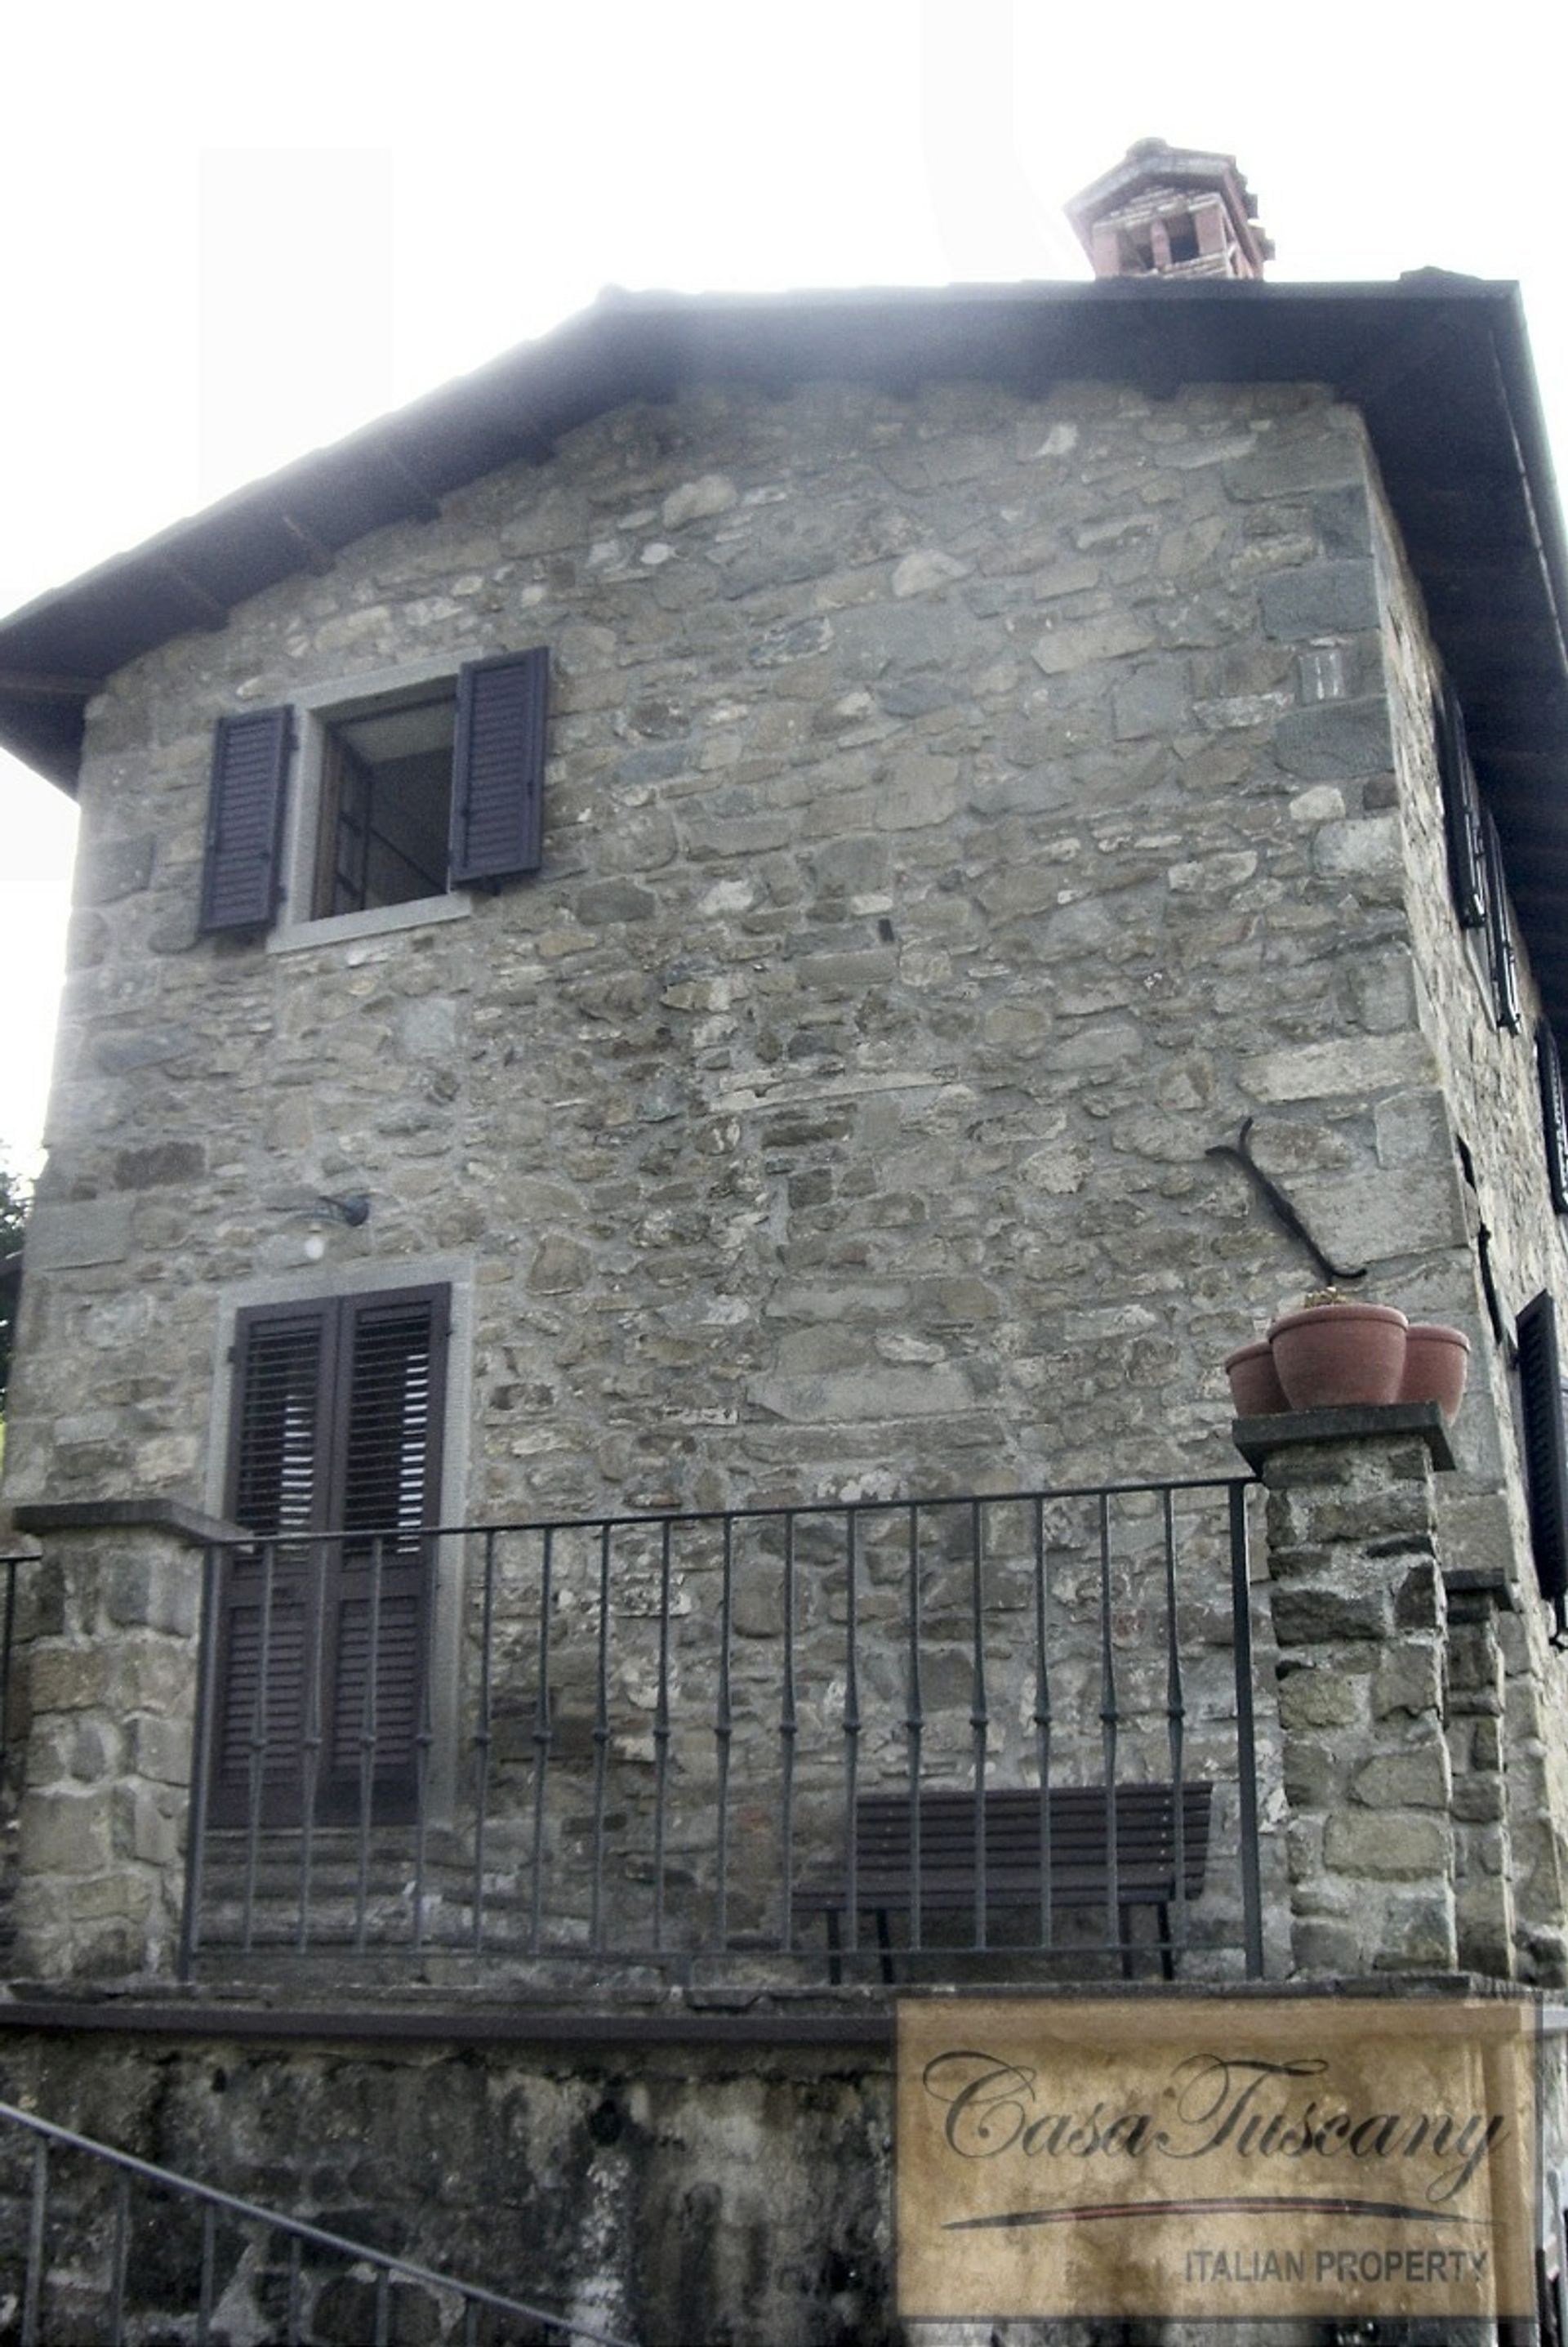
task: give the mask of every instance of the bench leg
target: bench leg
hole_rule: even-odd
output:
[[[889,1911],[885,1908],[877,1908],[876,1912],[877,1939],[881,1956],[881,1979],[885,1984],[892,1984],[895,1979],[895,1974],[889,1922]]]
[[[1134,1952],[1131,1926],[1132,1909],[1124,1906],[1118,1909],[1121,1942],[1120,1955],[1124,1977],[1130,1980],[1134,1977]]]
[[[1171,1936],[1168,1905],[1161,1901],[1156,1910],[1161,1942],[1160,1952],[1163,1975],[1167,1982],[1174,1982],[1176,1975],[1175,1949]]]
[[[826,1910],[826,1922],[829,1950],[829,1974],[830,1983],[838,1984],[842,1980],[841,1945],[839,1910],[830,1907]]]

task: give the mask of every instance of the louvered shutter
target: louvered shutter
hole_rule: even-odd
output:
[[[281,707],[220,719],[216,730],[203,872],[199,926],[204,932],[260,928],[271,925],[279,897],[287,770],[291,743],[291,712]]]
[[[412,1807],[433,1550],[421,1532],[438,1519],[448,1291],[433,1287],[242,1312],[237,1328],[235,1399],[230,1447],[229,1512],[260,1542],[230,1560],[219,1610],[211,1815],[216,1825],[246,1823],[254,1812],[263,1824],[296,1823],[310,1801],[321,1821],[358,1817],[367,1770],[377,1819],[409,1815]]]
[[[308,1536],[326,1527],[324,1467],[330,1452],[336,1327],[335,1307],[320,1303],[277,1310],[246,1310],[238,1317],[235,1350],[236,1379],[230,1433],[229,1513],[258,1540],[258,1547],[235,1552],[228,1561],[219,1609],[211,1815],[216,1825],[244,1823],[256,1797],[260,1822],[280,1822],[301,1814],[309,1731],[320,1716],[320,1596],[325,1552]]]
[[[542,851],[542,809],[548,687],[548,651],[541,647],[521,654],[469,665],[460,670],[453,760],[450,876],[453,885],[502,881],[539,869]]]
[[[1483,817],[1486,887],[1486,918],[1496,1020],[1499,1027],[1516,1033],[1522,1024],[1517,964],[1501,846],[1494,821],[1488,811]]]
[[[1553,1204],[1557,1214],[1568,1214],[1568,1102],[1565,1099],[1560,1050],[1550,1022],[1543,1018],[1538,1024],[1536,1034],[1537,1062],[1546,1157]]]
[[[1517,1327],[1529,1515],[1537,1579],[1543,1596],[1558,1606],[1560,1622],[1568,1591],[1568,1446],[1564,1428],[1564,1397],[1554,1300],[1544,1290],[1520,1312]]]
[[[1481,928],[1487,917],[1484,848],[1480,802],[1460,703],[1451,686],[1445,684],[1435,712],[1451,887],[1459,918],[1464,927]]]
[[[396,1815],[412,1800],[433,1553],[421,1530],[439,1521],[440,1453],[447,1313],[444,1289],[346,1300],[341,1340],[349,1374],[340,1392],[335,1476],[337,1519],[344,1530],[329,1634],[331,1692],[326,1813],[357,1810],[361,1765],[371,1756],[378,1816]],[[377,1659],[372,1686],[367,1665],[372,1650]]]

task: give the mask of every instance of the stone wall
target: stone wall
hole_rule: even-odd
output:
[[[1451,1184],[1408,1146],[1394,1180],[1363,1139],[1368,1097],[1431,1075],[1410,999],[1401,897],[1378,794],[1389,767],[1357,422],[1309,391],[1192,391],[1169,403],[1081,387],[1032,404],[977,386],[901,402],[824,387],[772,405],[721,395],[586,425],[546,468],[504,472],[450,499],[438,524],[389,531],[117,677],[91,720],[74,954],[11,1437],[15,1493],[200,1490],[214,1472],[207,1433],[234,1297],[334,1285],[437,1252],[469,1262],[474,1293],[470,1513],[694,1502],[1227,1464],[1221,1354],[1298,1286],[1305,1266],[1234,1172],[1203,1154],[1257,1111],[1259,1153],[1315,1207],[1342,1254],[1397,1257],[1460,1237]],[[280,953],[193,937],[212,723],[226,711],[535,641],[555,655],[545,873],[453,921]],[[361,1188],[372,1219],[309,1268],[290,1199]]]
[[[1432,1317],[1474,1320],[1474,1273],[1441,1094],[1450,1072],[1413,938],[1390,716],[1366,450],[1358,419],[1315,389],[1193,388],[1168,401],[1080,385],[1033,401],[976,385],[899,399],[824,384],[773,404],[720,391],[590,423],[541,468],[511,468],[451,497],[435,523],[389,530],[117,676],[90,716],[71,982],[11,1401],[9,1490],[18,1499],[166,1491],[220,1508],[227,1356],[237,1306],[439,1276],[460,1299],[450,1514],[473,1518],[982,1489],[1232,1468],[1220,1359],[1314,1276],[1229,1162],[1205,1153],[1254,1116],[1253,1145],[1334,1253]],[[544,869],[537,881],[361,934],[200,940],[194,929],[212,728],[219,717],[545,641],[555,662]],[[300,1202],[356,1190],[372,1200],[363,1226],[311,1225]],[[1486,1380],[1472,1409],[1482,1483],[1502,1453]]]
[[[1387,821],[1403,879],[1409,929],[1409,985],[1436,1062],[1432,1088],[1405,1099],[1390,1133],[1390,1163],[1413,1145],[1438,1169],[1434,1144],[1447,1148],[1447,1181],[1465,1222],[1466,1244],[1452,1255],[1410,1265],[1394,1294],[1413,1317],[1451,1319],[1471,1340],[1471,1391],[1453,1430],[1460,1472],[1439,1490],[1443,1562],[1494,1579],[1505,1607],[1456,1648],[1455,1666],[1471,1676],[1454,1750],[1456,1794],[1474,1901],[1500,1907],[1513,1891],[1518,1904],[1519,1961],[1525,1976],[1560,1983],[1568,1974],[1568,1943],[1562,1921],[1568,1894],[1568,1727],[1563,1718],[1564,1661],[1551,1650],[1530,1553],[1512,1367],[1513,1318],[1543,1286],[1568,1299],[1568,1249],[1548,1184],[1534,1042],[1542,1005],[1516,929],[1523,1020],[1517,1034],[1499,1028],[1482,933],[1460,929],[1451,893],[1431,705],[1443,680],[1419,593],[1380,499],[1377,544],[1386,664],[1396,743],[1397,804]],[[1492,1327],[1481,1276],[1478,1233],[1484,1225],[1503,1328],[1501,1340]],[[1498,1638],[1507,1670],[1502,1687],[1492,1683]]]
[[[891,2061],[887,2052],[679,2047],[389,2045],[176,2038],[28,2036],[10,2030],[0,2051],[4,2096],[122,2149],[348,2237],[653,2347],[718,2342],[779,2347],[895,2342],[891,2209]],[[45,2340],[104,2336],[113,2195],[56,2155]],[[126,2311],[134,2336],[168,2335],[197,2305],[202,2254],[199,2214],[166,2202],[133,2234]],[[270,2260],[225,2227],[218,2236],[216,2336],[280,2337],[288,2286],[287,2252],[274,2241]],[[318,2337],[372,2337],[375,2290],[362,2270],[309,2254],[304,2274]],[[0,2321],[18,2304],[31,2182],[31,2147],[9,2136],[0,2140]],[[451,2335],[452,2308],[405,2283],[393,2289],[393,2338],[426,2342]],[[479,2336],[525,2335],[509,2325]]]

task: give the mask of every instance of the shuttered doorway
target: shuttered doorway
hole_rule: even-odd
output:
[[[219,1614],[210,1815],[214,1825],[298,1823],[309,1807],[320,1823],[359,1819],[368,1780],[373,1818],[389,1822],[412,1815],[427,1655],[434,1544],[421,1534],[438,1521],[449,1291],[434,1286],[248,1309],[237,1318],[227,1513],[257,1537],[257,1546],[236,1553],[227,1570]]]

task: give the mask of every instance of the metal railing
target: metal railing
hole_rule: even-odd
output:
[[[208,1553],[181,1961],[188,1975],[207,1954],[453,1953],[522,1965],[657,1966],[675,1977],[823,1977],[823,1911],[851,1972],[880,1964],[894,1912],[905,1976],[1003,1977],[1023,1958],[1091,1970],[1108,1957],[1258,1976],[1264,1966],[1246,1481],[1217,1478],[693,1513],[457,1526],[409,1536],[311,1535]],[[1118,1879],[1117,1789],[1134,1783],[1212,1787],[1207,1872],[1183,1860],[1184,1799],[1173,1800],[1176,1843],[1163,1897]],[[1038,1790],[1045,1873],[1026,1902],[986,1877],[986,1796],[1002,1788]],[[895,1794],[909,1803],[911,1881],[878,1893],[878,1946],[868,1947],[855,1854],[867,1797]],[[973,1879],[943,1898],[921,1876],[922,1801],[940,1788],[974,1801]],[[1052,1897],[1052,1795],[1096,1788],[1106,1804],[1101,1858]]]
[[[296,2347],[351,2335],[382,2347],[395,2336],[456,2337],[475,2347],[482,2315],[516,2317],[562,2338],[597,2342],[597,2347],[632,2347],[606,2331],[358,2242],[125,2153],[2,2103],[0,2128],[31,2138],[30,2172],[13,2200],[22,2222],[0,2226],[0,2292],[18,2309],[20,2347],[90,2338],[114,2347],[174,2323],[201,2347],[216,2338],[265,2336]],[[170,2237],[186,2209],[196,2220],[186,2260]],[[70,2157],[73,2172],[62,2188],[55,2174],[60,2154]],[[186,2264],[194,2285],[170,2303]]]

